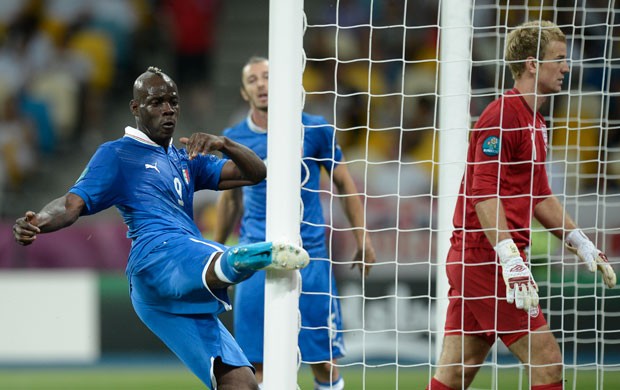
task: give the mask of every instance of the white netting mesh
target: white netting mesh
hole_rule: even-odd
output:
[[[379,260],[366,281],[349,268],[355,245],[332,185],[326,179],[323,194],[333,261],[344,264],[336,267],[344,318],[348,356],[340,362],[341,366],[362,368],[363,382],[368,384],[376,366],[391,368],[394,382],[404,385],[409,367],[418,367],[426,381],[436,359],[433,344],[444,325],[435,322],[435,265],[446,260],[436,258],[437,167],[441,160],[437,153],[439,88],[440,0],[333,0],[305,2],[306,28],[303,42],[306,57],[304,73],[305,111],[322,115],[335,125],[338,139],[364,200],[367,228],[372,233]],[[606,251],[612,264],[620,257],[620,24],[620,9],[614,1],[473,1],[470,115],[472,126],[487,104],[514,84],[503,60],[504,39],[507,29],[529,19],[549,19],[558,24],[567,36],[571,71],[562,91],[542,109],[549,129],[548,170],[552,188],[574,218],[600,249]],[[604,290],[559,242],[535,224],[531,252],[534,275],[540,286],[544,312],[564,351],[568,384],[579,389],[580,377],[594,372],[594,386],[601,386],[620,364],[620,289]],[[487,387],[497,387],[498,369],[515,367],[504,346],[498,346],[489,357],[489,365],[494,369]]]

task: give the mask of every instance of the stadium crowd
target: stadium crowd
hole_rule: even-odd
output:
[[[193,86],[192,93],[199,87],[205,88],[209,81],[219,0],[156,1],[144,0],[8,0],[0,2],[0,148],[3,152],[0,161],[0,188],[5,191],[20,191],[26,176],[37,173],[37,167],[42,158],[52,157],[77,146],[91,149],[111,131],[109,120],[110,104],[117,104],[113,96],[130,82],[130,78],[151,61],[164,57],[167,65],[178,77],[180,86]]]
[[[239,100],[240,112],[213,112],[212,99],[219,25],[233,22],[221,17],[222,0],[7,0],[0,2],[0,184],[1,217],[10,219],[16,211],[9,202],[24,195],[29,182],[41,178],[40,169],[79,149],[89,153],[102,141],[116,136],[115,115],[125,117],[129,97],[125,88],[131,77],[149,65],[157,64],[174,76],[184,92],[184,118],[195,119],[199,127],[213,115],[228,116],[232,122],[248,112]],[[338,139],[349,161],[367,160],[350,164],[352,176],[368,196],[368,226],[372,228],[406,228],[428,227],[432,219],[429,205],[436,183],[432,180],[437,154],[438,102],[437,98],[438,46],[437,2],[420,0],[414,7],[401,0],[374,2],[371,12],[368,0],[306,2],[308,24],[303,41],[307,59],[304,75],[305,109],[319,113],[337,126]],[[526,17],[524,8],[506,15],[493,1],[476,1],[474,56],[471,111],[474,122],[483,108],[504,86],[495,75],[496,68],[483,62],[497,57],[498,38],[503,29],[494,27],[500,19],[513,26]],[[595,102],[575,108],[568,105],[568,95],[556,97],[553,142],[558,148],[558,159],[566,158],[562,148],[566,145],[596,146],[603,135],[609,147],[620,145],[620,132],[615,129],[620,118],[620,98],[609,97],[610,130],[601,135],[599,119],[600,105]],[[576,28],[573,35],[587,37],[569,45],[574,56],[589,59],[588,65],[572,71],[571,82],[584,90],[597,91],[608,76],[612,91],[620,88],[618,72],[605,76],[602,55],[605,47],[597,20],[586,20],[590,28]],[[599,167],[592,158],[597,148],[569,149],[569,157],[591,162],[571,165],[591,174]],[[617,178],[603,183],[587,179],[588,188],[606,183],[610,190],[618,190],[619,154],[612,147],[603,156],[617,163],[604,165]],[[200,225],[207,230],[215,213],[207,206],[198,216]],[[557,16],[559,25],[572,23],[571,12],[559,10]],[[591,18],[603,17],[605,13],[589,13]],[[576,129],[587,126],[578,139]]]

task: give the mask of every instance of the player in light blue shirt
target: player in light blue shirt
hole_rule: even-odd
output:
[[[38,213],[30,211],[16,221],[13,230],[16,241],[24,246],[34,242],[38,233],[52,232],[73,224],[80,216],[94,214],[115,205],[128,228],[127,236],[133,241],[126,270],[132,303],[138,316],[209,388],[258,389],[250,363],[236,342],[216,316],[231,307],[225,288],[249,277],[259,268],[302,269],[309,261],[307,251],[293,244],[264,242],[230,248],[204,239],[193,220],[193,192],[204,189],[221,190],[259,183],[266,177],[265,164],[248,148],[225,137],[201,133],[180,140],[187,148],[177,150],[172,141],[180,110],[179,96],[175,82],[158,68],[151,67],[135,80],[130,110],[136,121],[136,128],[126,127],[124,137],[100,146],[77,181],[68,193],[44,206]],[[210,153],[218,151],[229,158],[220,158]]]
[[[351,225],[358,228],[353,231],[358,249],[354,259],[365,276],[376,259],[370,237],[364,233],[364,211],[354,182],[348,171],[340,149],[335,140],[334,128],[321,117],[302,113],[301,120],[304,126],[301,195],[303,206],[303,215],[300,230],[303,246],[308,252],[312,260],[309,266],[301,270],[302,290],[299,303],[302,325],[298,341],[303,362],[310,363],[315,380],[315,389],[327,389],[338,390],[344,388],[344,382],[335,363],[345,354],[342,331],[342,321],[337,289],[326,244],[324,217],[319,195],[321,170],[325,168],[343,199],[343,208]],[[242,70],[242,97],[251,105],[248,118],[223,132],[225,136],[250,148],[263,160],[267,159],[268,78],[269,72],[268,59],[260,57],[252,57]],[[215,228],[214,240],[224,244],[237,222],[241,219],[239,243],[247,244],[265,241],[266,227],[266,180],[258,184],[223,192],[218,202],[218,219],[225,221]],[[262,383],[265,272],[258,272],[235,288],[235,301],[234,322],[235,338],[256,369],[257,380]]]

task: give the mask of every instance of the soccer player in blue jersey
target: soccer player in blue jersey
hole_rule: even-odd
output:
[[[325,224],[318,191],[320,183],[320,172],[322,168],[328,172],[343,201],[343,208],[350,223],[354,228],[353,232],[358,247],[354,259],[365,276],[376,259],[371,239],[364,231],[364,211],[354,182],[345,164],[341,150],[335,141],[334,128],[321,117],[303,113],[300,118],[304,126],[301,198],[303,202],[303,216],[300,230],[303,246],[308,252],[312,260],[309,266],[301,270],[302,288],[299,304],[302,322],[302,328],[299,335],[299,346],[303,362],[310,362],[315,381],[315,389],[344,389],[344,382],[335,364],[345,353],[342,335],[342,322],[337,290],[326,245]],[[250,107],[248,117],[236,125],[224,131],[225,136],[250,148],[264,161],[267,157],[268,84],[269,66],[267,58],[252,57],[243,68],[241,94]],[[215,240],[224,244],[237,222],[241,219],[240,243],[247,244],[265,241],[266,219],[266,181],[262,180],[259,184],[222,192],[218,204],[218,215],[221,222],[215,229]],[[234,319],[235,337],[255,368],[258,381],[262,383],[265,272],[258,272],[236,287]]]
[[[236,342],[217,317],[220,312],[230,309],[226,288],[247,278],[259,269],[268,268],[295,270],[304,267],[309,261],[307,251],[293,244],[263,242],[230,248],[203,238],[193,219],[193,193],[201,189],[224,190],[261,182],[266,176],[266,165],[248,148],[226,137],[200,133],[179,140],[187,147],[177,150],[172,141],[180,109],[179,95],[175,82],[158,68],[151,67],[135,80],[130,109],[136,121],[136,128],[126,126],[123,138],[101,145],[74,186],[63,196],[52,201],[37,213],[30,211],[16,221],[13,231],[17,243],[28,245],[34,242],[38,234],[52,232],[73,224],[80,216],[94,214],[115,205],[128,227],[128,238],[133,239],[126,272],[129,281],[131,301],[138,316],[210,389],[257,389],[258,385],[250,363]],[[213,152],[223,152],[228,158],[217,157]]]

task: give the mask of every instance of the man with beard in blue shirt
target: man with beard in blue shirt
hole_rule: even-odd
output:
[[[345,386],[336,364],[337,359],[345,355],[341,313],[336,284],[326,242],[324,217],[319,195],[321,170],[326,169],[342,199],[345,215],[352,226],[357,248],[353,263],[366,276],[376,258],[372,243],[364,228],[364,210],[355,184],[344,162],[343,154],[335,139],[334,128],[319,116],[302,113],[300,120],[304,127],[303,142],[301,197],[303,205],[303,214],[300,232],[303,245],[312,259],[309,266],[301,270],[301,293],[299,304],[302,326],[298,340],[302,361],[310,364],[315,380],[315,389],[341,390]],[[252,57],[243,68],[241,95],[249,103],[250,111],[246,119],[223,132],[225,136],[250,148],[263,160],[267,159],[267,137],[269,64],[267,59],[262,57]],[[222,192],[218,205],[218,219],[223,222],[215,228],[214,240],[224,244],[237,222],[241,219],[240,243],[249,244],[264,241],[266,232],[266,181],[262,180],[259,184]],[[256,369],[257,380],[262,383],[265,272],[259,272],[235,287],[234,329],[237,341]]]

